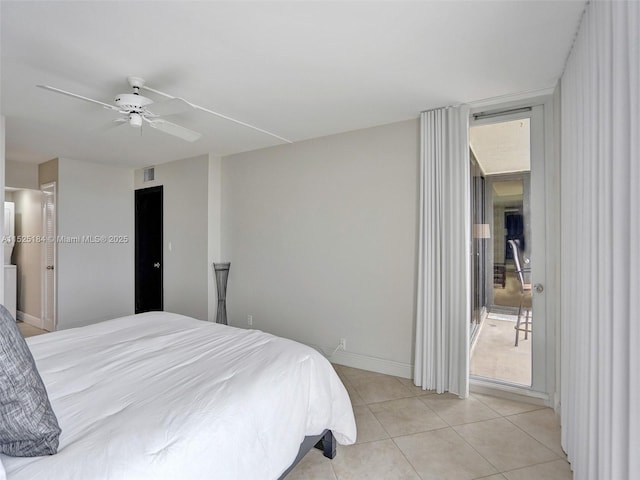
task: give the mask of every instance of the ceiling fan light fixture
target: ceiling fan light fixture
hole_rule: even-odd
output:
[[[139,114],[134,112],[129,115],[129,125],[135,128],[137,128],[141,127],[142,123],[142,116]]]

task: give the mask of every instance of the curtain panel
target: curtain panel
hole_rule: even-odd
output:
[[[561,81],[561,217],[562,221],[561,274],[562,301],[561,310],[561,408],[562,444],[572,465],[575,478],[583,480],[640,478],[640,310],[640,2],[595,2],[588,5]]]
[[[414,380],[417,386],[441,393],[448,391],[463,398],[468,397],[470,305],[471,293],[470,244],[470,175],[468,129],[469,108],[464,106],[427,111],[421,114],[420,190],[419,207],[419,256],[418,260],[416,338]]]

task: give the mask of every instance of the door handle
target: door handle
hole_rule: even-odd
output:
[[[155,268],[159,269],[160,267],[160,262],[157,262],[153,264],[154,268]]]
[[[544,290],[544,288],[542,284],[538,283],[534,285],[534,288],[537,293],[542,293]]]
[[[54,270],[54,266],[53,265],[49,265],[45,267],[47,268],[45,269],[50,270]]]

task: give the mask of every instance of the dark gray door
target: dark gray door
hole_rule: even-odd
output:
[[[156,186],[135,191],[135,313],[140,313],[148,311],[163,311],[163,186]]]

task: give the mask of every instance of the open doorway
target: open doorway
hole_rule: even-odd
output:
[[[39,329],[43,328],[41,315],[42,301],[42,256],[41,252],[43,235],[42,214],[42,191],[33,189],[5,187],[5,223],[6,239],[4,243],[5,263],[5,302],[11,314],[18,320]]]
[[[5,306],[19,324],[20,329],[25,336],[32,336],[56,329],[55,306],[55,274],[54,270],[56,245],[55,222],[55,183],[43,185],[41,190],[27,188],[5,187],[5,210],[4,267],[4,288]]]
[[[471,322],[476,324],[472,338],[470,372],[472,376],[512,385],[531,387],[533,370],[532,343],[535,322],[531,299],[530,261],[533,241],[533,223],[531,207],[532,113],[529,109],[514,116],[509,114],[471,123],[470,138],[472,183],[471,187],[473,247],[473,302],[475,315]]]

